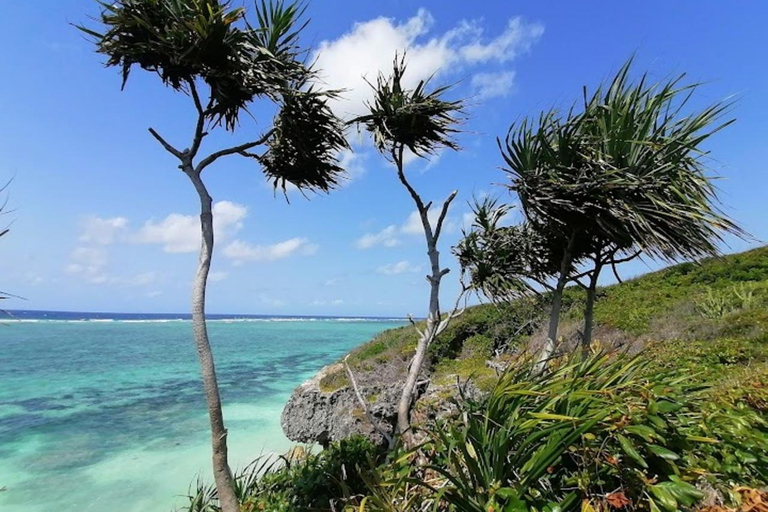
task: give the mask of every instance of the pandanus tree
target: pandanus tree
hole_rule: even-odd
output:
[[[591,180],[575,173],[567,174],[562,184],[564,203],[575,218],[593,216],[591,247],[588,256],[592,266],[585,271],[589,284],[578,283],[588,291],[582,340],[585,351],[591,341],[596,289],[601,270],[610,265],[619,280],[615,265],[644,254],[668,262],[717,255],[727,233],[743,238],[747,234],[723,213],[714,183],[715,177],[708,168],[709,153],[704,146],[712,135],[735,121],[724,118],[730,106],[728,101],[720,101],[697,110],[688,107],[699,84],[684,84],[684,73],[661,83],[651,83],[646,73],[636,80],[630,78],[632,60],[629,60],[608,84],[598,87],[591,97],[585,99],[581,129],[585,141],[587,174],[593,176]],[[592,194],[603,199],[580,207],[571,199],[579,192],[583,195]]]
[[[635,81],[630,78],[631,59],[607,85],[599,87],[591,97],[585,97],[582,111],[573,109],[562,115],[551,109],[533,121],[527,119],[512,126],[504,142],[499,142],[509,181],[507,188],[517,195],[525,220],[525,229],[537,232],[538,240],[546,240],[547,250],[538,249],[557,284],[554,290],[547,345],[543,355],[553,349],[557,334],[563,288],[572,280],[588,290],[582,344],[586,348],[591,341],[597,283],[602,269],[643,255],[668,261],[696,258],[717,253],[726,233],[745,235],[722,211],[706,164],[708,155],[702,145],[712,135],[732,122],[722,119],[729,105],[721,101],[698,111],[689,111],[689,101],[698,84],[683,85],[684,75],[656,85],[650,83],[646,75]],[[515,266],[508,266],[512,276],[532,280],[525,266],[517,275]],[[486,229],[476,236],[490,237]],[[552,263],[559,260],[561,265],[557,270]],[[588,284],[581,283],[581,278],[588,278]],[[507,244],[517,242],[507,237]]]
[[[374,147],[394,165],[398,179],[413,200],[423,228],[429,262],[430,274],[426,275],[430,286],[430,293],[426,323],[422,330],[414,321],[419,337],[416,350],[410,365],[397,410],[397,432],[404,435],[410,428],[410,412],[418,379],[430,345],[460,311],[457,307],[443,316],[440,305],[440,289],[442,279],[450,270],[441,266],[438,245],[450,206],[459,191],[452,192],[441,206],[434,225],[430,221],[431,202],[425,202],[406,176],[404,159],[407,150],[420,157],[432,155],[444,148],[455,150],[459,149],[453,137],[457,132],[463,105],[461,101],[445,101],[442,96],[448,91],[449,86],[441,86],[428,91],[429,80],[420,81],[413,89],[407,89],[403,84],[403,78],[406,71],[405,57],[395,56],[392,74],[388,76],[380,75],[373,86],[374,98],[367,106],[368,113],[350,121],[365,128],[372,135]]]
[[[582,252],[573,242],[566,243],[559,232],[544,224],[526,219],[517,225],[501,226],[501,220],[512,210],[509,205],[499,203],[498,199],[485,198],[481,201],[476,201],[473,207],[474,221],[454,250],[464,274],[468,275],[471,288],[495,303],[504,303],[544,290],[551,292],[553,299],[553,305],[550,311],[549,333],[538,355],[538,368],[542,369],[553,352],[563,290],[568,282],[572,281],[576,265],[580,261]]]
[[[179,168],[189,179],[199,198],[202,241],[192,300],[193,331],[200,362],[211,427],[214,477],[221,507],[224,512],[239,511],[227,455],[227,435],[205,317],[206,286],[214,248],[212,198],[203,179],[203,172],[220,159],[234,155],[253,159],[276,188],[291,184],[301,189],[328,191],[341,179],[342,173],[337,157],[339,151],[347,147],[343,124],[330,110],[328,100],[336,93],[319,91],[310,86],[316,72],[304,62],[305,53],[299,45],[299,36],[306,23],[302,21],[303,7],[278,1],[256,4],[256,24],[250,24],[243,9],[220,0],[121,0],[108,3],[100,2],[100,29],[78,27],[93,38],[97,51],[107,56],[107,65],[121,68],[124,87],[134,66],[157,74],[162,84],[189,97],[196,116],[188,145],[182,149],[172,144],[151,127],[149,132],[177,162]],[[260,100],[277,107],[271,127],[244,143],[203,153],[204,139],[214,129],[243,132],[239,127],[242,115],[252,116],[252,106]]]

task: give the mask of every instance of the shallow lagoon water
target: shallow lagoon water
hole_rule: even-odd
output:
[[[0,326],[0,490],[0,509],[4,512],[90,512],[167,512],[180,505],[190,483],[199,475],[210,481],[208,420],[189,321],[179,320],[76,321],[71,320],[11,321]],[[290,445],[279,427],[280,411],[293,389],[321,367],[340,358],[345,352],[385,329],[402,325],[400,321],[321,319],[252,319],[245,321],[216,320],[210,323],[209,329],[216,360],[230,443],[230,456],[233,467],[243,467],[264,452],[284,452]]]

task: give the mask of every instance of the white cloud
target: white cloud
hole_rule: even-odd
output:
[[[110,276],[106,271],[106,267],[108,263],[108,256],[106,251],[101,247],[77,247],[70,255],[71,263],[65,267],[65,272],[71,275],[79,277],[93,284],[103,284],[116,285],[126,287],[143,287],[157,282],[158,277],[156,272],[147,272],[125,277],[120,277]]]
[[[356,153],[348,149],[342,151],[339,156],[339,165],[346,170],[346,180],[343,185],[346,185],[361,178],[365,173],[365,169],[362,164],[366,156],[364,153]]]
[[[399,232],[398,226],[391,225],[376,233],[369,233],[364,235],[355,242],[356,247],[360,249],[368,249],[378,245],[382,245],[385,247],[393,247],[399,245],[401,242],[397,236]]]
[[[341,305],[346,302],[342,299],[335,299],[331,300],[315,300],[309,303],[310,306],[332,306]]]
[[[225,271],[211,271],[208,276],[209,283],[210,282],[219,282],[223,281],[227,279],[229,275],[229,273]]]
[[[152,284],[156,282],[158,278],[156,272],[148,272],[139,274],[126,278],[118,278],[110,280],[116,284],[121,284],[127,286],[133,286],[137,287],[146,286]]]
[[[407,50],[408,68],[404,81],[405,87],[411,87],[432,75],[453,72],[468,66],[484,64],[489,62],[506,63],[527,50],[543,33],[543,26],[535,23],[528,23],[517,17],[510,19],[504,32],[490,39],[484,37],[483,29],[479,21],[465,21],[440,35],[427,37],[434,24],[434,19],[427,9],[420,9],[414,16],[402,23],[383,17],[355,24],[349,32],[332,41],[322,41],[315,55],[322,82],[329,88],[345,90],[343,97],[336,102],[335,109],[340,116],[352,116],[361,114],[364,110],[364,102],[371,97],[370,87],[365,80],[373,82],[381,71],[387,75],[391,70],[395,53]]]
[[[297,237],[271,245],[252,245],[240,240],[235,240],[225,247],[223,252],[224,256],[233,260],[237,263],[242,263],[248,261],[273,261],[285,258],[294,255],[302,255],[307,256],[315,254],[319,247],[315,244],[311,244],[306,238]]]
[[[386,247],[395,247],[402,243],[400,235],[423,235],[423,225],[418,211],[413,211],[404,222],[401,226],[391,225],[376,233],[368,233],[359,238],[355,243],[355,246],[360,249],[369,249],[378,245]],[[443,232],[448,233],[454,232],[458,227],[456,222],[450,217],[446,217],[443,226]],[[429,222],[433,229],[436,227],[440,212],[435,208],[431,208],[428,213]]]
[[[471,85],[478,100],[485,100],[497,97],[504,97],[514,90],[515,71],[506,71],[495,73],[478,73],[472,77]]]
[[[133,238],[134,243],[145,244],[158,244],[163,245],[163,251],[170,253],[178,253],[195,252],[199,250],[201,237],[198,215],[186,215],[174,213],[159,222],[147,221]],[[242,226],[242,221],[247,215],[247,207],[228,201],[221,201],[213,204],[213,217],[214,231],[218,239],[225,239],[238,231]]]
[[[419,214],[418,211],[414,211],[409,216],[401,227],[401,232],[405,234],[414,235],[419,235],[424,233],[423,223]],[[428,213],[428,219],[434,230],[440,213],[435,209],[430,209]]]
[[[388,275],[394,275],[406,273],[412,273],[421,271],[421,266],[411,264],[407,261],[400,261],[400,262],[392,264],[385,265],[377,268],[376,272],[381,274]]]
[[[79,238],[80,242],[102,245],[109,245],[113,243],[118,233],[124,230],[128,226],[128,221],[125,217],[103,218],[92,216],[84,220],[82,226],[82,233]]]
[[[160,291],[155,290],[157,291],[152,291],[147,293],[146,296],[149,298],[154,298],[160,296],[164,292]]]
[[[535,23],[527,24],[519,16],[510,19],[504,32],[487,43],[483,43],[479,38],[475,41],[460,48],[459,52],[464,60],[471,63],[484,63],[492,60],[502,63],[510,62],[520,54],[529,50],[532,44],[538,40],[544,33],[544,28],[541,24]],[[468,25],[473,27],[475,34],[481,35],[482,30],[475,21]]]
[[[107,253],[103,248],[97,247],[77,247],[70,255],[71,262],[65,269],[66,273],[80,277],[91,283],[98,284],[106,282],[108,279],[104,270],[108,261]]]
[[[409,216],[399,230],[404,234],[411,235],[423,235],[424,230],[420,215],[417,211],[413,211]],[[428,219],[433,231],[437,225],[440,212],[437,208],[431,208],[428,212]],[[455,231],[457,226],[455,222],[451,217],[447,216],[443,223],[443,232],[447,233],[451,233]]]

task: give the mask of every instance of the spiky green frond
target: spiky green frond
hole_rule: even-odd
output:
[[[370,112],[351,121],[364,126],[372,135],[376,148],[383,153],[390,153],[395,147],[405,147],[418,156],[433,154],[440,148],[459,150],[453,136],[459,132],[457,128],[464,103],[460,100],[452,101],[443,100],[442,96],[450,90],[450,86],[441,86],[427,92],[430,80],[422,80],[412,89],[408,89],[403,82],[406,70],[405,55],[400,58],[396,55],[393,64],[393,72],[390,76],[379,75],[376,85],[371,85],[374,91],[374,98],[367,106]]]
[[[545,113],[535,122],[525,120],[513,127],[500,147],[511,181],[509,188],[516,192],[526,215],[580,236],[611,242],[623,250],[636,244],[655,256],[667,259],[698,257],[715,253],[725,233],[745,235],[720,209],[717,195],[706,165],[706,152],[702,145],[713,134],[733,121],[723,120],[729,106],[728,102],[719,102],[698,112],[683,114],[691,94],[698,85],[682,85],[682,76],[660,84],[650,84],[645,75],[635,82],[630,79],[631,61],[624,65],[614,79],[585,100],[583,112],[561,115],[553,111]]]
[[[263,0],[256,7],[258,24],[253,26],[246,21],[244,10],[221,0],[120,0],[113,3],[100,2],[101,12],[98,20],[103,27],[103,32],[80,26],[81,30],[94,39],[98,52],[108,56],[106,65],[121,67],[124,87],[134,66],[157,73],[165,84],[177,90],[186,89],[192,81],[203,80],[211,89],[210,102],[206,107],[206,115],[214,123],[221,123],[231,130],[236,126],[240,115],[255,98],[267,96],[278,102],[286,85],[306,78],[312,72],[302,62],[297,40],[306,23],[299,20],[304,8],[297,5]]]
[[[275,186],[285,190],[288,183],[302,189],[317,190],[326,192],[338,185],[344,171],[339,164],[339,152],[349,148],[345,133],[345,124],[334,115],[327,102],[335,96],[333,92],[321,92],[296,86],[286,93],[274,122],[274,135],[268,142],[268,150],[260,160],[265,173]]]
[[[535,226],[528,222],[512,226],[503,226],[501,222],[511,209],[508,205],[500,204],[498,200],[487,198],[481,201],[475,201],[473,207],[474,221],[469,231],[455,248],[454,252],[464,273],[469,276],[472,286],[492,301],[505,302],[534,291],[534,285],[543,283],[558,272],[563,250],[562,245],[557,241],[547,237],[545,226]]]

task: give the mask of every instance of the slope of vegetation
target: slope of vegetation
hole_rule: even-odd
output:
[[[768,328],[768,246],[747,252],[705,260],[699,264],[684,263],[599,290],[595,310],[597,343],[615,347],[628,346],[635,351],[649,344],[660,360],[687,347],[695,354],[699,353],[698,345],[726,339],[731,351],[746,350],[759,352],[760,341]],[[429,363],[434,379],[495,373],[484,363],[497,353],[502,359],[535,343],[543,337],[549,296],[543,295],[496,306],[488,304],[470,308],[451,325],[431,346]],[[355,371],[364,374],[388,364],[405,365],[416,345],[417,335],[412,326],[387,331],[351,352],[348,362]],[[577,341],[584,303],[584,292],[576,287],[568,287],[564,295],[564,314],[560,351],[569,351]],[[348,385],[346,374],[341,371],[324,377],[323,390],[330,391]]]
[[[768,503],[768,333],[768,247],[695,264],[679,265],[600,290],[595,311],[597,326],[592,356],[570,355],[577,341],[584,298],[579,289],[567,289],[560,352],[549,373],[535,373],[529,348],[541,339],[547,296],[517,301],[501,307],[485,305],[469,309],[430,347],[429,374],[433,382],[470,378],[487,391],[481,399],[456,398],[455,413],[419,425],[420,445],[384,453],[360,438],[338,443],[317,454],[290,458],[259,478],[256,469],[241,476],[239,489],[244,510],[475,511],[580,511],[638,510],[673,512],[677,510],[766,510]],[[394,360],[407,362],[417,340],[412,326],[386,332],[354,351],[348,361],[360,376]],[[217,510],[212,500],[198,499],[189,510]],[[345,385],[345,376],[330,375],[324,385],[330,389]],[[485,363],[491,360],[509,367],[500,374]],[[200,486],[198,498],[212,493]]]

